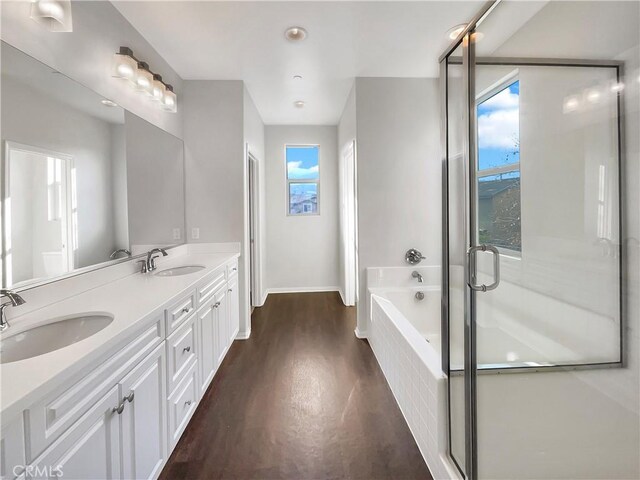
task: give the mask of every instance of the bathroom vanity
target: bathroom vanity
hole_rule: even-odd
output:
[[[0,473],[2,478],[154,478],[159,475],[239,331],[240,313],[238,260],[241,244],[186,244],[184,152],[183,141],[4,42],[0,42],[2,53],[2,158],[0,183],[3,205],[1,227],[2,316],[0,342]]]
[[[199,244],[196,253],[186,245],[170,250],[169,257],[160,260],[156,273],[129,273],[124,276],[30,313],[10,328],[11,338],[43,325],[79,315],[98,314],[114,319],[103,328],[87,338],[45,354],[1,364],[2,441],[1,450],[2,478],[51,478],[61,471],[67,478],[154,478],[158,476],[235,338],[239,329],[238,252],[207,253],[207,247]],[[181,274],[182,266],[198,266]]]

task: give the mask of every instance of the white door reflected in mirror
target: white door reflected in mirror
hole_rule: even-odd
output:
[[[74,270],[77,232],[77,212],[73,166],[73,159],[70,155],[46,150],[38,147],[7,142],[6,146],[5,211],[6,280],[8,285],[15,285],[35,279],[59,276]]]

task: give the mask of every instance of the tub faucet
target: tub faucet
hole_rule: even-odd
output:
[[[24,299],[18,294],[10,290],[6,289],[0,289],[0,297],[7,297],[9,301],[0,304],[0,331],[4,331],[10,326],[6,318],[5,308],[9,306],[18,306],[22,305],[26,303]]]
[[[412,278],[417,278],[417,279],[419,283],[423,283],[423,276],[417,271],[413,271],[412,274]]]

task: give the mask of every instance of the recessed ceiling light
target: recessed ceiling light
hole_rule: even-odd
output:
[[[462,24],[454,27],[447,32],[448,37],[452,40],[455,40],[464,30],[467,26],[467,24]]]
[[[307,36],[307,31],[303,28],[298,26],[294,26],[289,28],[285,32],[285,36],[288,40],[293,41],[300,41],[304,40]]]
[[[295,80],[302,80],[303,77],[300,75],[294,75],[293,78]]]
[[[305,102],[300,100],[294,102],[294,106],[298,108],[303,108],[305,106]]]
[[[104,105],[108,107],[117,107],[118,105],[114,102],[110,100],[106,99],[102,99],[101,102]]]

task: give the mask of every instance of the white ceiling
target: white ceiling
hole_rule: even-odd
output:
[[[113,0],[113,4],[183,79],[231,79],[244,81],[262,117],[265,124],[337,124],[355,77],[438,77],[438,57],[450,42],[446,32],[452,27],[467,21],[484,5],[485,1],[365,2],[309,2],[305,1],[277,2],[195,2],[121,1]],[[284,38],[285,28],[296,25],[308,30],[308,38],[300,43],[291,43]],[[296,108],[292,103],[297,100],[306,101],[305,109]],[[293,80],[293,75],[303,75],[303,80]]]

